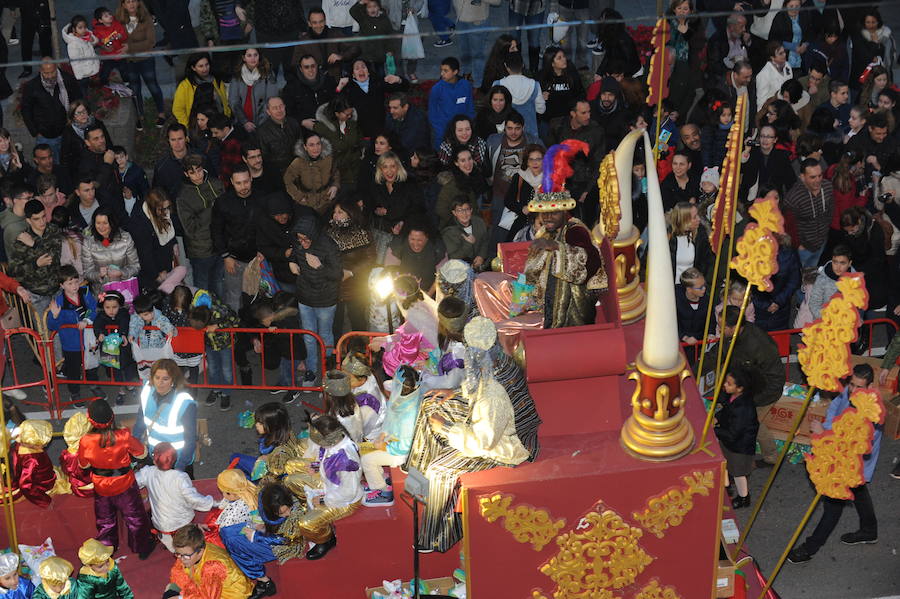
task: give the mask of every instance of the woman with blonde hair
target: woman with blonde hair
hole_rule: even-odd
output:
[[[425,203],[421,186],[411,179],[400,158],[396,153],[389,151],[382,154],[376,163],[374,180],[376,184],[371,187],[371,193],[365,197],[365,212],[372,219],[371,223],[374,229],[390,233],[396,227],[398,233],[403,223],[415,217],[424,215]]]
[[[172,204],[164,191],[155,187],[147,195],[141,208],[133,213],[129,228],[132,238],[137,249],[140,266],[138,276],[141,289],[146,291],[156,289],[169,277],[176,265],[176,257],[177,247],[174,228],[170,215]]]
[[[706,230],[702,227],[697,206],[688,202],[678,202],[669,213],[669,219],[671,232],[669,242],[675,280],[679,280],[681,273],[689,268],[694,267],[702,273],[707,274],[712,264],[713,255]]]

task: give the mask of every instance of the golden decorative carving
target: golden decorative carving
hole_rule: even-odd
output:
[[[693,495],[707,496],[714,485],[714,471],[696,472],[680,477],[685,486],[673,488],[657,496],[648,499],[645,509],[641,512],[633,512],[632,516],[645,529],[659,538],[663,537],[666,529],[680,525],[685,517],[693,508]]]
[[[575,598],[585,599],[594,598],[613,598],[608,589],[620,589],[633,584],[635,580],[654,559],[637,544],[643,534],[642,530],[626,523],[616,512],[607,509],[602,512],[590,512],[584,517],[575,530],[555,537],[560,551],[541,567],[540,571],[554,581],[557,587],[553,594],[554,599]]]
[[[861,321],[860,312],[868,307],[868,294],[862,273],[848,273],[839,278],[836,284],[838,291],[829,301],[821,311],[821,317],[803,328],[802,337],[803,341],[798,350],[798,359],[811,387],[837,392],[843,389],[839,379],[850,374],[850,354],[849,343],[856,340]]]
[[[530,543],[535,551],[539,551],[555,537],[559,530],[565,526],[566,519],[559,519],[554,521],[548,511],[531,507],[526,505],[519,505],[509,508],[514,496],[505,494],[496,493],[490,496],[486,496],[479,499],[481,515],[488,521],[492,523],[503,517],[504,528],[510,532],[515,540],[521,543]]]
[[[764,292],[771,291],[773,287],[770,279],[778,270],[777,256],[779,244],[774,234],[784,234],[784,220],[775,199],[764,200],[759,199],[750,207],[749,212],[758,222],[747,225],[743,235],[737,242],[737,255],[731,260],[731,264],[748,282]]]
[[[660,586],[658,581],[654,579],[649,584],[642,588],[640,592],[634,596],[634,599],[682,599],[673,586],[660,587]]]
[[[853,499],[854,495],[851,489],[865,483],[863,456],[871,452],[874,433],[874,425],[883,422],[885,410],[880,396],[876,390],[858,389],[849,397],[854,407],[846,410],[833,421],[832,430],[813,436],[812,443],[812,455],[807,455],[806,464],[810,477],[818,493],[832,498],[846,500]]]
[[[612,240],[618,237],[621,214],[619,191],[619,187],[615,164],[614,151],[609,151],[603,159],[600,165],[597,183],[599,191],[600,211],[600,218],[599,222],[603,235]]]
[[[683,354],[675,367],[664,372],[646,365],[640,352],[635,359],[636,370],[628,376],[637,383],[631,400],[632,412],[622,429],[620,439],[623,446],[628,452],[639,459],[651,461],[664,461],[677,459],[690,451],[694,440],[693,430],[684,413],[686,398],[683,388],[683,380],[690,376]]]
[[[617,599],[612,592],[604,589],[585,595],[580,595],[579,599]],[[536,589],[532,591],[531,599],[549,599],[543,592],[541,589]],[[554,597],[570,597],[570,595],[561,596],[559,595],[554,595]]]

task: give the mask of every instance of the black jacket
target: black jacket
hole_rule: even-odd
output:
[[[779,149],[772,149],[766,161],[759,147],[753,147],[750,152],[747,162],[742,165],[740,197],[745,198],[747,202],[752,202],[754,198],[748,196],[751,187],[758,181],[760,187],[766,186],[778,189],[780,194],[784,195],[796,182],[796,174],[793,169],[790,157],[787,151]]]
[[[281,96],[285,103],[288,115],[300,122],[305,119],[315,119],[316,112],[319,106],[327,103],[334,97],[337,83],[329,74],[320,72],[316,79],[312,81],[305,79],[297,66],[294,74],[287,79],[287,83],[281,92]]]
[[[574,174],[567,180],[567,187],[574,198],[582,193],[590,190],[591,185],[596,186],[596,178],[600,163],[605,155],[607,150],[606,136],[603,130],[594,120],[587,125],[576,130],[571,129],[571,118],[567,115],[560,118],[552,125],[551,136],[553,143],[559,143],[568,139],[576,139],[587,143],[590,149],[590,154],[586,157],[579,152],[572,160],[571,165]]]
[[[708,235],[704,226],[700,225],[697,230],[693,242],[695,246],[695,251],[693,267],[697,269],[709,280],[713,269],[715,256],[712,251]],[[669,240],[669,245],[672,263],[673,274],[675,270],[677,242],[673,235]]]
[[[343,272],[339,248],[333,239],[325,233],[318,220],[310,216],[298,216],[295,228],[299,225],[303,226],[312,243],[309,249],[304,249],[294,237],[292,259],[299,266],[300,272],[297,276],[296,294],[300,304],[313,307],[328,307],[336,305],[339,299]],[[319,268],[312,268],[306,258],[307,253],[317,257],[321,263]]]
[[[264,161],[264,172],[268,170],[273,173],[281,180],[285,171],[294,158],[294,147],[301,135],[301,127],[296,119],[287,116],[285,121],[280,125],[270,118],[265,120],[256,130],[256,135]]]
[[[39,135],[49,138],[61,137],[68,120],[65,108],[58,99],[58,95],[52,96],[45,90],[41,81],[41,75],[39,74],[26,84],[22,97],[22,118],[30,134],[35,137]],[[82,98],[81,88],[73,75],[64,70],[59,70],[68,95],[69,102]]]
[[[689,181],[683,190],[678,184],[674,172],[669,173],[660,183],[660,187],[664,210],[667,212],[673,208],[678,202],[690,202],[691,198],[699,202],[700,190],[700,184],[699,177],[694,174],[693,170],[688,170]],[[700,161],[702,173],[702,157]]]
[[[142,209],[133,211],[128,230],[131,235],[137,250],[140,266],[138,277],[141,289],[146,291],[155,289],[158,285],[157,278],[160,272],[172,270],[176,240],[174,236],[165,246],[161,245],[152,224]]]
[[[756,438],[759,426],[755,405],[752,397],[746,391],[732,400],[723,391],[719,397],[718,403],[722,406],[716,414],[716,420],[715,433],[721,444],[729,450],[738,454],[755,455]]]
[[[415,216],[421,216],[425,214],[425,202],[421,184],[409,178],[406,182],[398,182],[394,184],[393,193],[389,193],[385,184],[372,183],[364,197],[366,213],[376,229],[389,232],[394,224],[401,220],[405,221]],[[376,216],[374,210],[379,207],[385,208],[388,212],[383,216]]]
[[[679,339],[686,337],[686,336],[701,340],[703,336],[706,314],[708,310],[709,297],[709,293],[703,296],[696,305],[696,310],[686,296],[686,289],[681,283],[675,284],[675,303],[677,319],[677,323]]]
[[[279,281],[294,284],[295,275],[291,271],[289,265],[291,260],[284,253],[293,246],[295,236],[291,232],[295,219],[299,216],[311,216],[318,218],[317,212],[307,206],[298,205],[284,191],[267,195],[264,200],[265,209],[260,211],[258,215],[256,237],[257,250],[264,256],[272,267],[275,278]],[[289,221],[283,225],[274,219],[274,214],[291,214]]]
[[[880,225],[866,212],[864,211],[859,233],[855,235],[849,235],[843,229],[839,234],[839,243],[848,245],[851,249],[853,269],[865,274],[865,284],[870,297],[868,305],[870,309],[878,309],[885,305],[888,297],[888,269],[884,243],[884,232]]]
[[[786,11],[777,13],[772,22],[769,35],[769,41],[786,42],[791,42],[793,37],[791,20]],[[813,16],[814,14],[818,15],[818,11],[805,10],[800,12],[798,17],[801,30],[801,43],[807,43],[813,41],[816,36],[816,20]]]
[[[211,229],[214,251],[223,257],[231,257],[242,262],[248,262],[256,256],[257,250],[256,239],[258,216],[262,210],[262,198],[251,190],[251,194],[245,198],[238,197],[234,189],[230,189],[217,198],[213,206]]]
[[[168,47],[175,49],[194,48],[199,45],[191,20],[190,13],[188,9],[189,0],[156,0],[156,13],[159,17],[159,21],[164,30]]]
[[[60,164],[66,168],[71,180],[76,180],[79,172],[79,162],[82,152],[85,147],[85,140],[77,134],[71,125],[67,125],[64,129],[62,135],[62,142],[60,156]],[[97,120],[96,122],[102,129],[107,141],[107,147],[111,148],[114,144],[107,129],[102,121]]]
[[[786,379],[784,365],[781,360],[776,342],[764,331],[752,323],[743,321],[735,343],[730,365],[741,366],[751,371],[759,382],[753,395],[753,401],[756,406],[765,406],[776,402],[781,397]],[[708,352],[704,374],[715,368],[717,347],[713,347]],[[726,338],[725,343],[731,343]]]
[[[396,121],[389,115],[385,118],[384,127],[385,131],[396,135],[404,149],[408,152],[427,150],[431,148],[431,133],[430,126],[423,111],[416,106],[410,105],[406,117],[403,121]]]
[[[103,158],[104,154],[97,154],[84,146],[81,151],[78,164],[78,178],[90,176],[96,182],[97,192],[97,197],[103,202],[111,204],[121,203],[123,195],[122,184],[114,165],[106,163]],[[173,200],[175,196],[170,196]]]
[[[755,311],[755,325],[765,331],[771,331],[784,330],[790,328],[789,324],[791,309],[791,300],[795,292],[800,288],[801,280],[801,271],[799,257],[796,250],[789,246],[780,245],[777,255],[778,271],[770,278],[774,289],[770,292],[760,292],[757,288],[753,288],[751,297]],[[779,307],[774,313],[770,313],[768,309],[773,302]]]
[[[368,93],[364,92],[360,86],[352,79],[343,90],[350,103],[357,111],[358,121],[363,137],[373,137],[383,130],[386,114],[386,95],[393,92],[406,91],[409,87],[409,83],[403,79],[398,83],[390,84],[385,83],[383,79],[370,76]]]

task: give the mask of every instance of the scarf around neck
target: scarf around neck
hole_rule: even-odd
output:
[[[261,77],[261,75],[258,68],[252,71],[249,70],[245,64],[241,68],[241,77],[243,81],[248,87],[252,87]]]
[[[67,90],[65,86],[61,71],[57,68],[56,79],[48,82],[42,75],[40,78],[42,85],[45,90],[49,95],[54,96],[57,89],[59,94],[59,100],[66,112],[69,110],[69,100]]]

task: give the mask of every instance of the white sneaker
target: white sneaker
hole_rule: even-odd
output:
[[[13,399],[18,400],[24,400],[28,397],[25,391],[21,389],[10,389],[2,392],[3,394]]]
[[[10,38],[7,43],[9,44],[7,45],[13,46],[18,45],[20,42],[20,40],[16,38]]]

